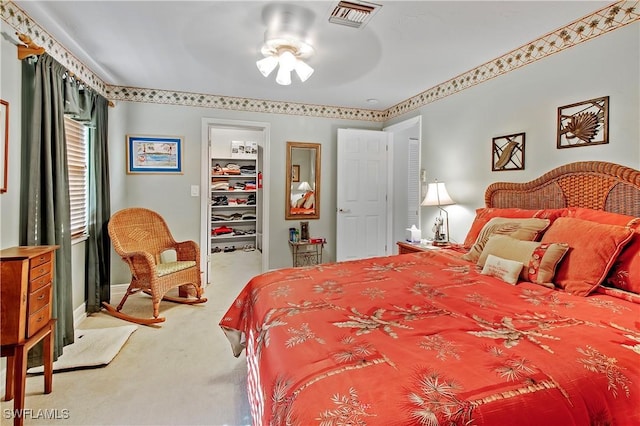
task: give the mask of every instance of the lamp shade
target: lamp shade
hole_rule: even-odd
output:
[[[278,58],[274,56],[269,56],[257,61],[256,64],[259,70],[263,75],[263,76],[268,77],[271,72],[277,67],[278,63]]]
[[[286,69],[281,66],[280,66],[277,73],[276,78],[276,82],[281,85],[290,85],[291,83],[291,70]]]
[[[421,206],[438,206],[455,204],[455,202],[451,199],[443,182],[436,182],[428,184],[427,194],[421,204]]]
[[[295,67],[295,71],[303,83],[304,82],[313,74],[314,70],[314,69],[303,61],[301,60],[297,60]]]
[[[310,185],[307,181],[302,181],[304,182],[301,182],[297,189],[301,191],[308,191],[312,190],[311,186]]]

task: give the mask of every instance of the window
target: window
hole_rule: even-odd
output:
[[[81,237],[87,234],[88,218],[88,162],[87,147],[88,136],[87,127],[81,123],[65,116],[64,120],[66,137],[70,203],[71,233],[71,239]]]

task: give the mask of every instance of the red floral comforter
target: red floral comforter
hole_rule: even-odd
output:
[[[528,283],[513,286],[478,273],[476,266],[442,250],[275,271],[256,276],[249,282],[220,322],[238,357],[245,344],[249,372],[248,387],[254,424],[331,425],[639,425],[640,417],[640,305],[602,294],[582,298]]]

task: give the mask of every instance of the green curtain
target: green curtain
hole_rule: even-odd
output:
[[[46,53],[38,58],[28,58],[22,62],[22,139],[20,219],[20,245],[57,245],[52,308],[53,317],[57,318],[54,343],[54,360],[61,355],[64,346],[74,343],[74,333],[71,270],[71,251],[69,187],[64,119],[65,114],[87,124],[89,128],[89,193],[88,238],[85,245],[86,249],[85,287],[88,313],[100,311],[102,301],[110,301],[110,241],[106,228],[110,213],[109,181],[107,140],[108,118],[108,101],[67,75],[65,68]],[[30,350],[28,366],[42,365],[42,344]]]
[[[110,268],[111,244],[108,234],[107,225],[110,214],[110,190],[107,136],[108,122],[108,101],[100,96],[95,96],[91,116],[92,128],[90,134],[89,159],[89,238],[87,242],[86,261],[86,277],[87,313],[100,312],[102,301],[110,302]]]
[[[71,275],[71,247],[69,186],[67,170],[67,157],[64,127],[64,75],[66,71],[60,64],[46,53],[36,59],[30,58],[22,61],[22,144],[20,210],[20,245],[59,245],[55,258],[54,288],[52,304],[52,315],[56,319],[54,346],[54,359],[58,358],[64,346],[73,343],[74,336]],[[28,366],[42,365],[42,345],[37,345],[29,354]]]

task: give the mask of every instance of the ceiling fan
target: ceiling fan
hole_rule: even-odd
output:
[[[308,40],[307,31],[315,18],[315,14],[308,9],[298,5],[270,4],[263,9],[263,21],[267,26],[265,33],[265,40],[260,52],[264,57],[256,62],[256,66],[266,78],[278,67],[276,82],[281,85],[291,85],[291,74],[294,70],[303,83],[313,74],[314,69],[304,61],[314,54],[314,48]]]

